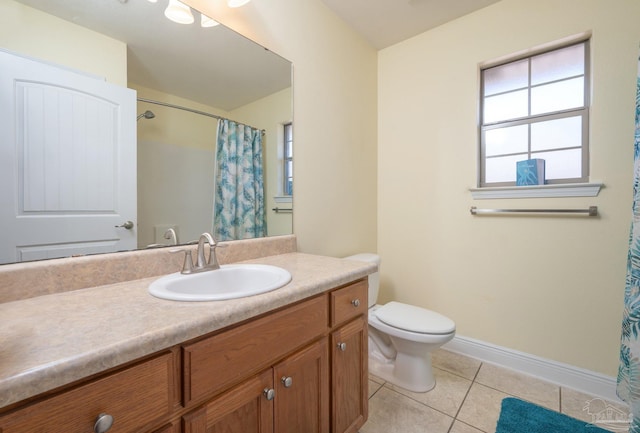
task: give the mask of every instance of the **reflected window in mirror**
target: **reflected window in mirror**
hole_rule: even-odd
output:
[[[291,196],[293,192],[293,168],[292,170],[293,162],[293,144],[292,123],[283,124],[284,131],[283,138],[283,161],[284,165],[283,178],[284,182],[283,189],[283,195],[287,196]]]

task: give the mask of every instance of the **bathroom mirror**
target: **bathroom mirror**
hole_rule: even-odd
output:
[[[163,14],[169,0],[160,0],[154,3],[141,0],[2,0],[4,8],[23,5],[37,10],[35,18],[31,18],[32,9],[19,10],[20,16],[39,22],[41,12],[65,21],[37,32],[37,38],[54,39],[65,26],[81,26],[126,44],[126,86],[137,91],[138,174],[136,232],[138,248],[173,243],[166,231],[172,227],[178,234],[179,243],[192,242],[201,232],[212,232],[213,206],[213,163],[218,116],[263,130],[265,205],[267,236],[292,233],[291,197],[283,193],[285,125],[292,122],[292,103],[291,62],[221,25],[210,27],[201,26],[201,14],[191,8],[194,24],[178,24],[167,19]],[[0,48],[22,53],[13,46],[3,46],[2,41],[12,40],[6,36],[0,39]],[[87,43],[78,39],[77,44]]]

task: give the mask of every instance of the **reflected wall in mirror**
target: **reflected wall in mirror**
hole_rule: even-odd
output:
[[[196,24],[182,25],[167,20],[163,13],[167,2],[83,0],[0,0],[0,14],[7,20],[0,30],[0,48],[103,78],[108,82],[135,90],[138,98],[161,103],[138,102],[136,107],[137,123],[137,216],[128,219],[136,221],[132,230],[139,248],[174,242],[166,232],[173,227],[181,244],[193,241],[204,231],[212,232],[214,157],[219,116],[266,131],[263,136],[265,216],[268,236],[292,233],[292,212],[274,212],[274,208],[291,209],[291,196],[284,196],[283,127],[292,121],[291,63],[222,25],[207,28],[199,27],[199,14],[195,10]],[[63,252],[59,254],[49,252],[32,258],[49,258],[70,255]],[[155,116],[139,116],[147,111]],[[114,236],[123,229],[113,228]],[[104,252],[99,249],[79,252]]]

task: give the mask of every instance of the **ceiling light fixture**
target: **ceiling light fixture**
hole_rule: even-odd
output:
[[[168,6],[165,8],[164,14],[169,20],[181,24],[192,24],[195,20],[190,7],[178,0],[169,0]],[[201,13],[200,16],[200,25],[204,28],[213,27],[219,25],[219,23],[208,16]],[[227,5],[232,8],[237,8],[245,5],[252,0],[227,0]],[[157,3],[159,0],[147,0],[152,3]],[[125,3],[129,0],[118,0]]]
[[[205,28],[212,27],[219,25],[219,23],[211,18],[203,14],[201,14],[201,27]]]
[[[227,0],[227,3],[229,7],[234,8],[240,7],[250,2],[252,0]]]
[[[192,24],[194,20],[190,7],[182,3],[178,0],[169,0],[169,3],[164,13],[168,19],[177,23],[184,24]]]

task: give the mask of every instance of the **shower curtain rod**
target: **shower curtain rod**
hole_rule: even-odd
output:
[[[214,118],[220,120],[226,120],[235,122],[240,123],[230,119],[209,113],[202,111],[189,108],[173,104],[148,99],[144,98],[137,98],[138,101],[168,107],[190,112],[201,115]],[[262,135],[266,133],[265,129],[260,130]]]

